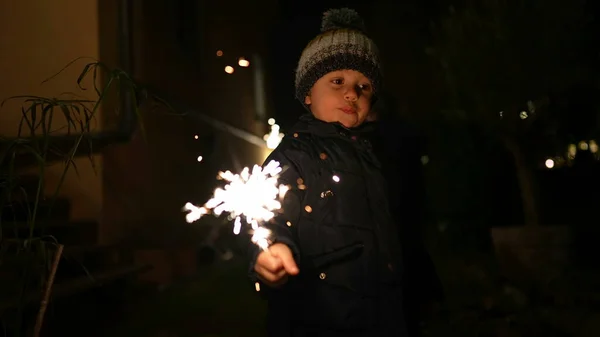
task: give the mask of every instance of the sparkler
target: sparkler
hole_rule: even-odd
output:
[[[219,173],[218,177],[229,182],[222,188],[217,188],[211,198],[201,207],[196,206],[189,202],[184,206],[184,210],[189,212],[186,215],[186,222],[191,223],[198,220],[203,216],[211,213],[216,216],[220,216],[224,212],[229,213],[229,217],[234,220],[233,231],[235,235],[240,233],[243,220],[252,227],[253,232],[252,241],[264,250],[268,250],[270,231],[259,225],[275,217],[274,211],[281,209],[281,200],[289,189],[288,185],[278,184],[278,177],[282,169],[278,161],[271,161],[263,168],[255,164],[251,173],[248,167],[244,168],[240,174],[234,174],[229,171]]]

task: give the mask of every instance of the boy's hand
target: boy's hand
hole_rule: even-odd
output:
[[[271,287],[277,287],[286,283],[289,275],[297,275],[299,271],[290,249],[287,245],[280,243],[276,243],[270,246],[268,251],[262,251],[258,256],[254,269],[261,281]]]

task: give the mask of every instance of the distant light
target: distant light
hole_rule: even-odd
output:
[[[223,56],[223,51],[221,50],[217,50],[216,54],[218,57]]]
[[[232,74],[234,72],[234,68],[230,66],[226,66],[225,68],[225,72],[229,74]]]
[[[337,183],[337,182],[341,181],[340,180],[339,176],[335,175],[332,176],[333,181]]]
[[[552,169],[555,165],[555,163],[553,159],[548,159],[545,161],[545,165],[548,169]]]
[[[597,142],[594,140],[590,140],[589,145],[589,149],[591,153],[597,153],[599,149]]]
[[[569,144],[567,153],[569,158],[570,159],[574,159],[577,153],[577,146],[574,144]]]
[[[279,125],[275,124],[275,120],[271,117],[268,121],[269,125],[271,125],[271,129],[270,133],[266,134],[263,138],[266,142],[267,147],[270,149],[275,149],[280,143],[284,135],[283,133],[280,133],[280,129]]]
[[[584,141],[580,141],[579,144],[579,149],[583,151],[587,151],[589,148],[588,143]]]
[[[240,57],[238,63],[239,66],[242,67],[248,67],[250,64],[250,62],[243,57]]]
[[[198,156],[197,161],[200,162],[204,159],[203,158],[202,156]]]
[[[528,118],[528,114],[527,111],[521,111],[519,115],[522,120],[523,118],[523,120]]]
[[[422,165],[427,165],[429,162],[429,157],[426,155],[425,155],[421,157],[421,161]]]
[[[195,140],[199,139],[199,136],[198,135],[194,135],[194,139],[197,139]]]

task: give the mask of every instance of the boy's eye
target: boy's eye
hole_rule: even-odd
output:
[[[372,87],[368,84],[362,84],[358,87],[363,91],[369,91],[371,88]]]
[[[343,84],[343,80],[341,79],[333,79],[331,82],[334,84],[339,85]]]

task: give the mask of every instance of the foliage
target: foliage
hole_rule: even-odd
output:
[[[449,88],[451,101],[448,112],[456,118],[468,119],[489,128],[516,136],[528,132],[531,126],[541,115],[542,108],[548,105],[549,95],[563,91],[582,80],[586,74],[585,61],[581,58],[586,36],[586,30],[589,19],[586,13],[585,0],[564,1],[552,0],[548,1],[540,0],[523,1],[513,0],[496,0],[470,1],[461,9],[450,8],[449,13],[438,23],[432,25],[433,43],[427,52],[435,58],[442,70]],[[526,112],[528,118],[523,118],[522,111]]]
[[[450,7],[449,12],[438,23],[432,24],[432,46],[426,50],[432,56],[439,68],[447,88],[447,108],[443,112],[447,118],[476,126],[487,134],[490,139],[502,145],[513,157],[521,194],[526,224],[537,224],[539,220],[537,200],[537,187],[534,170],[544,156],[558,150],[557,145],[566,151],[566,144],[557,143],[559,129],[563,118],[568,115],[572,117],[573,111],[555,103],[555,99],[562,96],[576,85],[589,80],[589,72],[585,49],[590,19],[587,13],[585,0],[564,1],[552,0],[533,0],[529,1],[507,0],[465,0],[465,4],[459,8]]]

